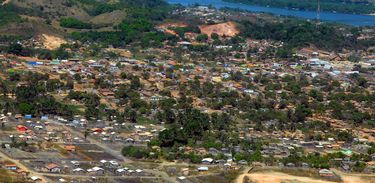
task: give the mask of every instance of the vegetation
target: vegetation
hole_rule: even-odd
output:
[[[21,22],[22,20],[20,16],[14,11],[13,7],[9,6],[0,6],[0,27],[4,26],[10,23]]]
[[[64,18],[60,19],[60,26],[67,28],[84,29],[91,29],[92,27],[92,25],[88,23],[83,22],[77,19],[72,17],[67,17],[69,18]]]
[[[133,43],[137,43],[139,45],[143,47],[147,47],[152,46],[156,47],[161,46],[163,41],[169,41],[172,45],[177,40],[175,36],[169,35],[159,32],[154,29],[155,23],[156,21],[160,21],[167,17],[167,13],[171,8],[162,1],[142,1],[138,3],[133,3],[130,1],[123,1],[124,5],[130,6],[128,9],[128,18],[124,20],[121,24],[115,26],[116,31],[106,31],[100,32],[96,31],[84,32],[76,32],[72,33],[72,38],[85,42],[92,41],[98,42],[104,45],[112,45],[116,47],[123,46]]]
[[[5,112],[9,112],[20,113],[24,115],[28,114],[34,116],[41,116],[45,114],[54,114],[64,116],[71,119],[76,112],[71,106],[59,102],[53,97],[46,92],[52,92],[63,88],[68,86],[57,80],[52,80],[48,79],[48,76],[30,72],[23,73],[13,73],[10,81],[0,80],[1,89],[1,93],[4,97],[9,92],[14,91],[18,99],[14,100],[6,98],[1,102],[1,107]],[[19,86],[15,87],[10,83],[21,81],[32,84],[24,86]]]
[[[344,48],[353,49],[360,49],[366,47],[369,42],[375,43],[375,40],[373,39],[366,41],[358,41],[355,36],[349,37],[345,37],[343,32],[338,31],[334,25],[327,24],[323,24],[318,26],[314,23],[303,21],[290,19],[283,22],[274,23],[268,22],[263,23],[246,21],[242,21],[238,24],[240,24],[241,32],[242,36],[257,39],[270,39],[278,41],[282,41],[286,43],[287,51],[291,48],[308,46],[312,44],[322,49],[330,50],[334,50],[338,51]],[[351,31],[347,31],[353,33],[358,32],[358,28],[351,28]],[[281,56],[284,53],[280,53]]]

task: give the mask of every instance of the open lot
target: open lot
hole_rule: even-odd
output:
[[[104,149],[103,149],[98,146],[94,144],[77,144],[77,154],[81,156],[83,158],[81,159],[88,160],[99,161],[104,159],[105,160],[114,160],[117,158],[104,151]]]
[[[238,183],[244,183],[250,180],[257,183],[332,183],[336,182],[349,183],[373,183],[375,180],[375,176],[367,176],[363,174],[358,175],[354,174],[346,174],[338,171],[334,171],[339,177],[339,179],[335,178],[332,179],[319,177],[315,175],[308,176],[306,171],[300,170],[298,174],[297,171],[292,171],[289,173],[285,173],[288,171],[266,170],[259,170],[261,171],[256,171],[252,173],[248,173],[240,175],[235,182]]]

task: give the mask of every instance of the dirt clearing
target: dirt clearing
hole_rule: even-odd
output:
[[[261,171],[263,172],[258,172],[243,174],[238,177],[236,181],[233,182],[238,183],[243,183],[247,176],[251,181],[258,183],[335,183],[335,181],[323,180],[318,179],[310,177],[305,177],[292,175],[284,173],[273,171]],[[344,174],[338,173],[342,179],[342,183],[371,183],[373,182],[375,177],[365,177],[353,174],[354,175],[348,174]],[[334,172],[337,173],[337,171]]]
[[[59,48],[62,44],[66,44],[67,42],[67,41],[59,37],[53,36],[52,35],[42,34],[39,38],[41,42],[46,49],[53,50]]]
[[[224,36],[233,37],[240,33],[235,23],[233,22],[225,22],[227,23],[223,23],[212,25],[205,25],[199,26],[201,33],[206,34],[210,37],[212,33],[215,33],[221,36]]]

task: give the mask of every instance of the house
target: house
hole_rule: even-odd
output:
[[[207,167],[200,167],[196,170],[201,171],[208,171],[210,169]]]
[[[29,129],[25,126],[21,125],[17,125],[16,130],[17,128],[17,131],[21,132],[25,132]]]
[[[332,177],[336,175],[331,171],[327,169],[322,169],[320,170],[319,171],[319,175],[323,177]]]
[[[42,179],[41,178],[36,176],[34,176],[30,177],[31,180],[35,182],[42,181]]]
[[[115,93],[108,89],[99,89],[100,94],[103,96],[111,98],[111,97],[114,98],[115,94]]]
[[[76,173],[79,173],[84,172],[84,169],[80,168],[76,168],[76,169],[71,170]]]
[[[242,165],[247,165],[249,163],[245,160],[241,160],[237,162],[239,163],[237,164]]]
[[[126,172],[126,170],[124,169],[117,169],[116,172],[118,174],[122,174]]]
[[[95,128],[91,129],[91,133],[92,132],[102,133],[103,131],[103,129],[99,128]]]
[[[187,179],[186,178],[185,176],[179,176],[181,177],[177,177],[177,179],[182,181]]]
[[[44,168],[49,172],[53,172],[56,173],[61,171],[60,167],[58,165],[53,163],[51,163],[47,164]]]
[[[76,150],[76,146],[72,145],[68,145],[64,146],[64,149],[69,152],[75,152]]]
[[[87,170],[87,172],[92,173],[90,172],[94,173],[99,174],[104,174],[104,169],[99,167],[94,167],[92,168]]]
[[[80,165],[81,164],[77,161],[71,161],[71,164],[75,167],[79,167]]]
[[[14,171],[18,169],[19,168],[15,165],[17,164],[5,164],[4,167],[5,169]]]
[[[214,160],[211,158],[204,158],[204,160],[203,158],[201,162],[204,164],[211,164]]]
[[[15,117],[15,119],[22,119],[24,117],[20,114],[16,114]]]

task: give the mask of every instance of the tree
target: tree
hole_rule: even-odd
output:
[[[131,89],[136,90],[137,90],[141,87],[141,83],[139,78],[135,76],[133,76],[131,80],[131,86],[130,84]]]
[[[22,45],[17,43],[13,43],[15,44],[11,44],[8,48],[7,52],[11,54],[17,55],[21,55],[23,51],[23,49],[24,49]]]
[[[303,105],[298,105],[296,108],[295,112],[294,113],[294,121],[299,122],[304,122],[307,116],[310,116],[312,113],[311,109],[310,109]]]
[[[206,34],[199,34],[196,38],[197,41],[200,42],[204,42],[208,40],[208,35]]]
[[[218,40],[219,39],[219,35],[217,33],[213,33],[212,32],[211,37],[213,40]]]

